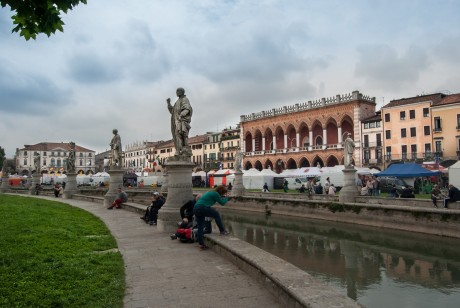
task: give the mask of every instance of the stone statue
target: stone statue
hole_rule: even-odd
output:
[[[171,130],[174,143],[176,150],[175,156],[183,155],[190,156],[192,155],[190,148],[188,145],[188,135],[191,127],[190,124],[193,111],[189,101],[185,94],[185,90],[183,88],[179,88],[175,91],[178,98],[173,107],[170,102],[170,98],[167,98],[168,109],[171,114]]]
[[[351,133],[348,133],[347,136],[346,140],[344,142],[344,163],[345,167],[349,167],[352,166],[352,162],[355,145],[353,140],[351,137]]]
[[[75,158],[76,160],[75,153],[75,143],[73,142],[71,142],[69,143],[70,147],[69,155],[67,160],[67,164],[66,168],[68,173],[75,173]]]
[[[2,169],[2,175],[5,176],[6,176],[7,170],[7,161],[6,157],[3,158]]]
[[[40,161],[41,157],[39,153],[37,152],[35,152],[34,155],[34,164],[35,170],[38,174],[40,172],[41,166]]]
[[[236,153],[234,167],[235,172],[242,172],[242,162],[244,155],[244,153],[240,150],[242,149],[238,149]]]
[[[119,134],[118,136],[118,131],[117,129],[113,129],[113,133],[114,135],[110,143],[111,149],[112,158],[111,165],[114,166],[120,166],[121,164],[122,150],[121,138]]]

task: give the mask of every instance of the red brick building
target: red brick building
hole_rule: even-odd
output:
[[[243,150],[245,150],[244,169],[255,168],[260,170],[268,168],[280,172],[285,169],[290,169],[313,166],[334,166],[343,163],[343,141],[346,137],[347,133],[351,133],[356,146],[354,156],[355,165],[360,167],[362,162],[361,153],[361,128],[360,121],[375,114],[375,99],[355,91],[350,94],[338,95],[334,97],[324,98],[293,105],[241,116],[240,121]]]

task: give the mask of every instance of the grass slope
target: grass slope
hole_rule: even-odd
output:
[[[117,252],[103,252],[116,248],[116,242],[104,224],[96,217],[89,213],[62,203],[18,196],[0,195],[0,307],[123,307],[124,267],[121,255]]]

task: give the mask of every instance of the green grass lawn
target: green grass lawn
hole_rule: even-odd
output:
[[[122,307],[125,284],[125,278],[123,261],[120,253],[109,251],[117,247],[114,239],[102,221],[88,212],[58,202],[17,196],[0,195],[0,307]]]

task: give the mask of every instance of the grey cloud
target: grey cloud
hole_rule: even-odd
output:
[[[136,83],[146,83],[160,79],[170,68],[169,60],[163,51],[154,40],[147,23],[136,20],[131,20],[126,26],[126,31],[119,34],[115,40],[105,43],[98,42],[100,45],[96,51],[92,45],[94,40],[80,40],[76,42],[78,50],[74,56],[70,58],[68,65],[68,73],[75,81],[85,84],[107,84],[130,78]],[[95,50],[90,53],[85,50]]]
[[[16,68],[8,66],[6,60],[2,60],[3,65],[0,68],[0,110],[13,113],[17,113],[34,114],[38,113],[42,114],[52,112],[52,108],[58,103],[65,104],[68,102],[61,100],[61,97],[65,97],[69,95],[69,91],[61,89],[46,77],[28,72],[22,72]]]
[[[363,78],[368,86],[377,86],[389,90],[399,90],[419,80],[420,74],[428,68],[429,62],[427,53],[421,48],[417,46],[410,46],[404,53],[400,53],[392,47],[385,45],[369,45],[358,48],[359,58],[355,68],[355,76],[359,78]]]
[[[125,35],[126,39],[122,42],[123,49],[127,50],[124,61],[124,67],[128,74],[137,82],[149,82],[159,80],[162,76],[170,71],[171,65],[168,57],[164,51],[162,46],[159,46],[152,35],[152,34],[147,23],[134,20],[129,23]]]
[[[83,84],[99,84],[110,83],[120,79],[120,66],[116,63],[110,63],[109,59],[103,58],[96,54],[87,54],[79,53],[70,58],[68,65],[68,73],[73,80]]]
[[[443,38],[433,49],[434,56],[440,61],[457,66],[458,67],[460,60],[460,34],[455,36],[451,36]]]
[[[255,79],[266,82],[281,80],[292,72],[310,71],[320,67],[328,66],[328,62],[324,57],[310,56],[307,44],[309,40],[308,33],[304,30],[307,26],[298,22],[288,24],[284,27],[277,27],[268,21],[260,21],[262,25],[255,21],[248,25],[233,25],[222,29],[211,31],[204,36],[200,36],[194,41],[192,37],[184,44],[191,47],[191,52],[185,56],[190,67],[210,79],[217,82],[228,82],[236,80],[251,80]]]

